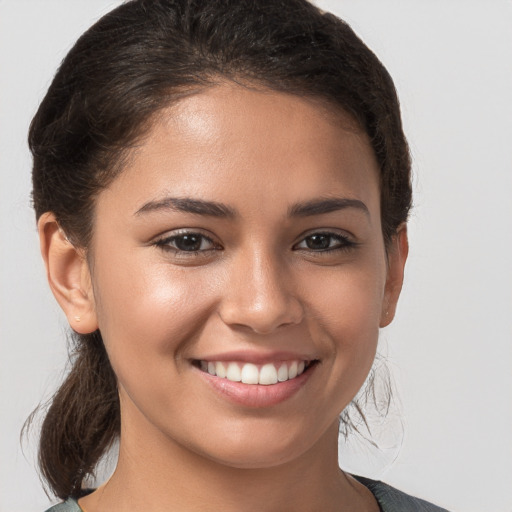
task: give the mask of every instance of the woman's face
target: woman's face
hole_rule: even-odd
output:
[[[393,249],[387,262],[381,231],[378,168],[366,136],[345,115],[328,111],[317,103],[286,94],[225,84],[186,98],[162,113],[122,174],[98,196],[90,261],[97,321],[118,380],[122,409],[123,439],[178,447],[234,467],[270,467],[302,456],[336,430],[339,412],[349,403],[365,380],[375,355],[379,326],[387,323],[392,315],[403,264]]]

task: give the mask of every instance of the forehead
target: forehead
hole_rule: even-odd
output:
[[[248,205],[250,198],[259,208],[283,206],[315,196],[343,195],[371,202],[378,201],[378,167],[366,136],[349,115],[318,100],[262,89],[249,88],[234,84],[221,84],[186,97],[159,113],[141,145],[135,150],[123,172],[102,195],[114,201],[116,193],[123,195],[124,203],[143,204],[150,196],[154,199],[167,194]]]

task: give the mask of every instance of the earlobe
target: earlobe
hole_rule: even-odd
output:
[[[78,333],[85,334],[95,331],[98,327],[90,274],[86,259],[83,251],[75,247],[68,239],[58,223],[53,213],[47,212],[41,216],[38,222],[38,228],[41,253],[45,264],[48,282],[55,297],[65,314],[71,327]]]
[[[387,274],[384,297],[381,314],[380,327],[385,327],[391,323],[395,315],[397,303],[401,292],[404,276],[404,270],[409,248],[408,246],[407,225],[404,223],[400,225],[395,234],[388,249],[388,265]]]

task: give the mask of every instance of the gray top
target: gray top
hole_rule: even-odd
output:
[[[382,512],[448,512],[447,510],[436,506],[421,499],[410,496],[382,482],[369,479],[354,475],[355,478],[364,485],[372,492],[376,499]],[[45,512],[83,512],[75,499],[70,498],[66,502],[53,506]]]
[[[413,497],[382,482],[373,480],[358,476],[353,475],[356,479],[368,488],[373,494],[377,501],[382,512],[449,512],[445,509],[437,506],[418,498]]]

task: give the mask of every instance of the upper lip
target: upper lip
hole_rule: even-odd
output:
[[[199,361],[223,362],[234,361],[246,363],[261,364],[272,362],[289,361],[297,360],[300,361],[312,361],[318,358],[311,354],[289,351],[256,351],[240,350],[238,351],[232,351],[213,354],[206,354],[192,359]]]

